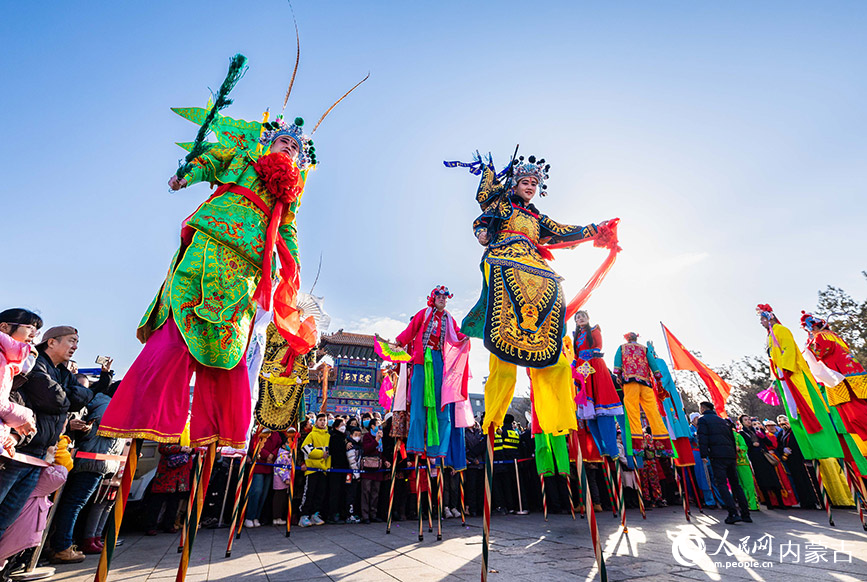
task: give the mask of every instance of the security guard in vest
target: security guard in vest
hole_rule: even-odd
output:
[[[518,486],[514,462],[518,457],[518,447],[520,435],[514,427],[514,417],[510,414],[505,414],[503,426],[496,431],[494,442],[494,458],[495,462],[493,480],[493,501],[497,511],[502,514],[515,513],[518,508],[517,494]]]

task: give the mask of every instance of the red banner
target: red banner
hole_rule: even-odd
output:
[[[707,386],[717,413],[722,417],[726,417],[725,406],[731,392],[731,387],[715,372],[685,348],[663,323],[662,327],[666,337],[666,341],[671,355],[674,368],[680,370],[688,370],[696,372]]]

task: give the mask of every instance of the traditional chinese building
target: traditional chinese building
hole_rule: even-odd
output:
[[[327,412],[340,413],[349,413],[378,411],[385,413],[379,405],[379,390],[381,379],[380,366],[382,361],[374,351],[375,336],[345,332],[341,329],[332,334],[322,335],[318,349],[319,358],[328,355],[333,359],[334,365],[329,374],[325,408]],[[311,372],[310,381],[304,393],[306,411],[320,411],[322,403],[322,378],[323,368]]]

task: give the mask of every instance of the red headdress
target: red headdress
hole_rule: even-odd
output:
[[[441,285],[434,288],[430,293],[428,297],[427,302],[428,307],[433,307],[435,299],[437,295],[443,295],[450,299],[454,297],[454,295],[450,293],[447,287]]]
[[[626,341],[631,342],[637,341],[639,334],[635,332],[628,332],[623,336]]]
[[[770,320],[771,319],[777,319],[775,315],[771,306],[767,304],[758,304],[756,309],[757,314],[761,317],[765,317]]]
[[[801,323],[801,327],[808,331],[821,330],[828,326],[826,321],[802,310]]]

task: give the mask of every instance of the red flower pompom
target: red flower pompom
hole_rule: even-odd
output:
[[[268,191],[279,200],[288,204],[294,201],[301,194],[303,187],[299,170],[290,157],[283,153],[270,153],[259,158],[255,164],[254,168]]]

